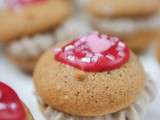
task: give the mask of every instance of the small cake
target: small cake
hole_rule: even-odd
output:
[[[154,92],[152,81],[148,80],[148,76],[145,75],[142,65],[134,54],[118,37],[109,36],[95,32],[78,38],[70,42],[66,42],[57,44],[54,48],[45,53],[40,59],[35,69],[33,76],[35,86],[40,103],[40,107],[42,111],[46,116],[47,120],[67,120],[89,120],[138,120],[134,118],[140,118],[142,111],[144,111],[146,106],[150,101],[153,98]]]
[[[124,42],[128,44],[129,47],[133,50],[138,53],[140,53],[146,50],[149,46],[151,42],[157,38],[157,33],[160,29],[160,15],[158,11],[159,5],[159,0],[127,0],[129,1],[123,0],[91,0],[91,1],[88,5],[88,9],[94,29],[111,35],[116,35],[122,38],[123,38]]]
[[[7,85],[1,82],[0,83],[0,120],[33,120],[33,119],[31,114],[27,108],[22,102],[17,95],[14,90]]]
[[[26,71],[28,72],[32,72],[35,64],[37,61],[39,57],[44,51],[52,46],[57,41],[54,35],[55,30],[67,19],[71,12],[71,5],[69,0],[66,1],[62,0],[8,0],[4,0],[4,5],[3,9],[0,9],[0,21],[1,25],[0,30],[0,42],[5,44],[5,50],[7,57],[21,68]]]
[[[160,63],[160,40],[156,41],[157,45],[156,43],[156,53],[157,59]]]

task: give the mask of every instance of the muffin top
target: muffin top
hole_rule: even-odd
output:
[[[159,7],[159,0],[91,0],[91,1],[88,6],[89,7],[89,11],[95,16],[104,17],[140,17],[151,15],[157,12]]]
[[[156,50],[156,55],[159,62],[160,62],[160,40],[158,39],[156,43],[157,43]]]
[[[127,46],[116,37],[113,37],[97,33],[93,33],[79,38],[75,39],[77,40],[72,41],[67,44],[61,43],[55,46],[54,50],[50,50],[43,55],[36,66],[35,71],[33,77],[36,89],[38,93],[44,102],[55,109],[72,115],[81,116],[88,116],[86,117],[104,115],[118,111],[129,106],[135,99],[139,94],[143,88],[144,80],[144,72],[142,67],[139,61],[135,55],[129,50]],[[95,55],[100,54],[97,56]]]
[[[1,9],[0,10],[0,21],[1,25],[0,30],[0,42],[9,42],[22,37],[27,36],[31,36],[38,33],[45,32],[51,29],[53,29],[58,25],[60,24],[70,15],[71,11],[71,5],[69,1],[59,0],[5,0],[4,5],[5,6]]]
[[[17,95],[14,91],[13,89],[12,89],[8,86],[1,82],[0,83],[0,120],[26,120],[27,117],[26,114],[24,107],[21,101]],[[29,120],[31,120],[30,118]]]

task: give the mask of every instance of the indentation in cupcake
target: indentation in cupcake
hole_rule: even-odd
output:
[[[78,38],[75,40],[69,43],[61,48],[55,49],[56,54],[55,55],[55,59],[65,64],[67,64],[82,70],[90,72],[100,72],[108,70],[109,71],[118,68],[122,65],[128,61],[129,57],[129,50],[126,44],[123,43],[119,38],[115,37],[109,36],[95,32],[95,33],[90,34],[83,37]]]

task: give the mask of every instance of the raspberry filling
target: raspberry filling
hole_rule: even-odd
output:
[[[48,1],[46,0],[6,0],[7,6],[9,9],[14,10],[20,9],[26,6],[33,4],[42,3],[40,2]]]
[[[123,43],[119,38],[115,37],[108,36],[103,34],[95,33],[93,33],[88,35],[77,39],[64,46],[65,47],[55,49],[55,58],[56,60],[68,65],[72,66],[84,71],[91,72],[97,72],[110,71],[114,69],[116,69],[120,67],[128,61],[129,57],[129,49],[126,44]]]
[[[26,118],[26,116],[24,108],[21,101],[20,100],[15,92],[8,86],[1,82],[0,83],[0,120],[25,120]]]

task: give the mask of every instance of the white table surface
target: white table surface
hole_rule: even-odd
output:
[[[6,59],[4,55],[0,51],[0,80],[4,82],[13,87],[20,97],[29,108],[31,111],[35,119],[36,120],[45,120],[40,111],[39,110],[36,100],[36,98],[34,95],[34,87],[32,83],[32,77],[25,74],[18,69]],[[160,70],[159,66],[151,52],[150,52],[146,54],[142,56],[141,55],[141,60],[147,73],[149,74],[156,83],[158,88],[160,88],[160,80],[159,78],[160,74]],[[160,96],[158,93],[159,89],[157,92],[157,98],[150,106],[145,116],[144,120],[160,120]]]

